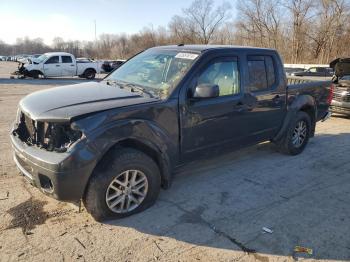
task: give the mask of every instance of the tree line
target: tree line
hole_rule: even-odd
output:
[[[327,64],[331,60],[338,57],[350,56],[350,0],[253,0],[237,1],[233,13],[233,5],[227,1],[215,4],[214,0],[194,0],[188,7],[183,9],[181,14],[176,15],[171,18],[167,26],[161,26],[157,28],[150,26],[146,27],[134,34],[101,34],[96,41],[66,41],[59,37],[54,38],[51,46],[46,45],[41,38],[31,39],[27,37],[18,39],[15,44],[9,45],[0,40],[0,55],[31,54],[52,51],[64,51],[72,53],[78,57],[90,57],[98,59],[126,59],[147,48],[159,45],[180,44],[225,44],[274,48],[278,50],[286,63],[314,63]]]

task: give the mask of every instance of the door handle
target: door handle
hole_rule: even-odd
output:
[[[74,65],[69,65],[72,67],[74,67]]]
[[[60,67],[60,65],[56,65],[56,67]]]

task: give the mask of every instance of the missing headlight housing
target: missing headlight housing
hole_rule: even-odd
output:
[[[34,145],[45,149],[49,151],[64,152],[74,143],[82,137],[82,132],[71,127],[70,123],[53,123],[37,121],[33,120],[22,112],[21,111],[19,118],[18,127],[14,131],[14,135],[17,135],[21,140],[29,145]]]

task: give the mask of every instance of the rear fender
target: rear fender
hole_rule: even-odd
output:
[[[276,142],[281,140],[287,131],[289,126],[291,122],[296,116],[299,111],[306,111],[310,116],[312,122],[311,133],[311,137],[314,136],[317,112],[317,107],[315,101],[315,100],[312,96],[308,95],[298,95],[300,96],[296,96],[288,106],[288,110],[282,126],[279,132],[278,133],[272,140]]]

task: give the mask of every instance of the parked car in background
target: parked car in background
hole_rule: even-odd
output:
[[[192,160],[210,156],[266,141],[274,141],[282,152],[292,155],[301,153],[315,132],[316,122],[329,117],[328,109],[331,99],[330,80],[288,85],[281,59],[276,50],[247,47],[199,45],[152,47],[130,59],[102,81],[52,88],[33,93],[22,99],[19,104],[18,114],[11,133],[11,139],[14,152],[14,159],[19,169],[36,187],[49,196],[65,201],[76,201],[82,199],[87,209],[97,220],[125,217],[146,209],[156,201],[161,187],[168,188],[173,178],[173,170]]]
[[[285,67],[284,69],[286,73],[287,76],[291,76],[292,74],[293,73],[298,72],[302,72],[306,70],[303,68],[299,68]]]
[[[350,58],[340,58],[333,60],[330,64],[331,67],[334,68],[334,74],[333,81],[335,86],[334,91],[334,97],[331,104],[331,108],[332,112],[344,115],[350,116]]]
[[[71,54],[63,52],[50,52],[42,55],[32,61],[23,62],[19,68],[14,74],[19,75],[25,77],[29,77],[38,78],[39,76],[48,77],[56,77],[67,76],[65,77],[78,76],[84,78],[90,79],[94,79],[96,74],[100,72],[98,65],[96,62],[81,63],[76,61],[75,57]]]
[[[0,56],[0,61],[10,61],[10,58],[12,57],[6,56]]]
[[[332,77],[333,75],[333,71],[331,68],[323,67],[312,67],[304,71],[291,73],[291,76],[301,76],[299,77],[308,76],[327,77]]]
[[[29,58],[31,59],[35,59],[41,56],[43,54],[33,54],[32,56],[31,54]]]
[[[119,60],[108,61],[104,61],[101,68],[102,68],[102,70],[106,72],[110,72],[120,67],[126,60],[118,59]]]
[[[24,54],[22,55],[18,55],[16,61],[19,62],[24,63],[28,60],[27,59],[31,57],[30,55]]]

